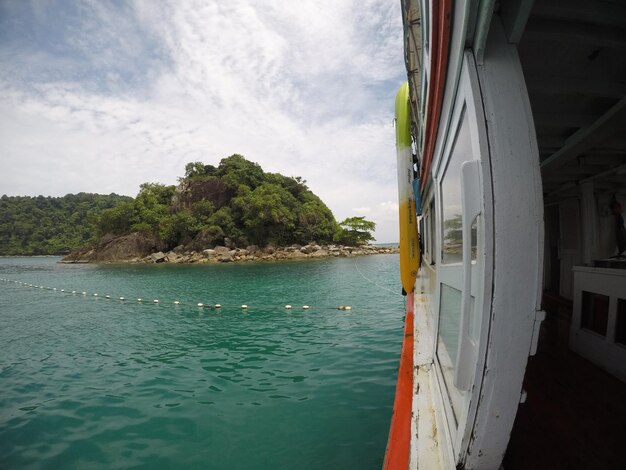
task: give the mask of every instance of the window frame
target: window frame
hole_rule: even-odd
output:
[[[442,284],[454,285],[446,281],[446,268],[450,267],[458,270],[463,264],[444,265],[442,257],[443,219],[443,210],[441,184],[456,141],[456,137],[463,122],[463,117],[467,114],[470,130],[472,153],[481,163],[481,189],[484,193],[482,199],[483,208],[480,215],[483,224],[482,231],[486,234],[491,228],[491,223],[487,220],[490,210],[485,210],[485,201],[491,201],[491,191],[489,163],[489,148],[482,101],[476,68],[472,54],[468,51],[464,54],[458,86],[444,143],[434,163],[432,172],[436,222],[435,226],[436,246],[432,252],[433,263],[437,265],[437,277],[433,313],[432,354],[436,379],[435,386],[444,415],[442,425],[457,462],[462,457],[463,449],[467,448],[476,414],[484,367],[484,360],[486,356],[491,292],[492,264],[489,257],[475,268],[482,270],[481,285],[474,285],[475,276],[472,276],[472,293],[475,287],[481,296],[481,304],[475,314],[480,317],[476,324],[479,328],[477,346],[477,356],[470,390],[462,395],[463,406],[459,415],[456,419],[437,351],[438,342]],[[491,237],[482,235],[480,251],[488,252],[491,248],[492,241]],[[462,285],[462,278],[457,281]]]

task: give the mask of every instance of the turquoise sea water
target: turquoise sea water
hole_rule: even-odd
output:
[[[398,255],[377,255],[357,258],[208,266],[188,265],[117,266],[61,265],[56,258],[0,258],[0,277],[58,289],[54,291],[2,281],[0,287],[0,469],[38,468],[255,469],[379,469],[382,465],[391,414],[402,335],[403,297],[398,294]],[[197,303],[224,305],[219,311],[196,307]],[[336,311],[337,305],[352,305],[351,311]]]

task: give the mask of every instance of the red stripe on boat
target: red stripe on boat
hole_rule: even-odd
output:
[[[411,437],[411,420],[413,389],[413,353],[414,349],[413,326],[413,317],[414,293],[409,293],[406,298],[406,311],[404,331],[394,405],[392,419],[383,468],[385,470],[407,470],[409,463],[409,453]]]
[[[432,15],[433,21],[431,26],[432,30],[430,52],[431,58],[426,114],[426,124],[423,155],[423,163],[421,171],[421,181],[426,182],[434,152],[438,126],[441,113],[449,51],[452,0],[431,1]]]

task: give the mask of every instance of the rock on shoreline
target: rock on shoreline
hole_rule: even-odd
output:
[[[77,250],[64,257],[60,262],[69,263],[88,263],[111,262],[127,262],[139,258],[143,258],[163,249],[164,245],[150,235],[138,232],[127,235],[117,236],[108,234],[103,236],[96,244],[90,247],[85,247]]]
[[[263,248],[253,245],[243,248],[230,248],[223,246],[218,246],[200,251],[185,251],[181,245],[168,252],[159,251],[154,240],[133,234],[128,236],[117,238],[118,244],[110,239],[105,243],[99,243],[95,248],[79,250],[65,257],[61,262],[66,263],[144,263],[148,264],[161,263],[220,263],[262,261],[272,261],[298,259],[312,259],[334,257],[349,257],[365,255],[398,253],[398,247],[382,247],[371,245],[351,246],[310,244],[303,246],[295,244],[287,247],[278,247],[270,246]]]

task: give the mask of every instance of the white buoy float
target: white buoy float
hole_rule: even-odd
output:
[[[110,296],[109,295],[105,295],[105,298],[110,299]]]
[[[119,299],[120,301],[124,301],[126,299],[124,297],[120,297]]]
[[[303,304],[302,309],[306,310],[310,308],[308,305],[304,305]]]
[[[242,305],[241,306],[242,309],[246,309],[249,307],[245,304],[244,304]]]
[[[201,308],[205,305],[202,303],[198,303],[197,306]]]
[[[142,299],[140,298],[137,299],[138,302],[142,302]]]
[[[93,294],[94,297],[98,297],[98,294],[96,293]]]
[[[83,291],[81,294],[84,295],[88,294],[87,293]]]
[[[180,302],[176,300],[177,301],[172,302],[176,305],[179,305],[180,303]]]
[[[292,309],[292,306],[290,305],[285,305],[285,309]]]
[[[215,308],[217,309],[221,308],[221,304],[215,304]]]
[[[160,302],[158,301],[160,300],[156,299],[152,301],[154,302],[153,303],[157,304]]]

